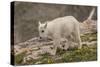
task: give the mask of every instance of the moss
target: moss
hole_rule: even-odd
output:
[[[17,65],[22,64],[23,60],[24,55],[25,57],[25,52],[22,53],[15,56],[15,65]]]

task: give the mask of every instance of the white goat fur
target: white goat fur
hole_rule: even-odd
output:
[[[60,40],[63,38],[65,38],[68,42],[65,46],[66,51],[71,43],[69,42],[72,42],[73,39],[75,43],[76,42],[78,44],[78,48],[81,48],[81,41],[80,37],[79,22],[72,16],[64,16],[66,17],[62,17],[54,19],[54,20],[43,23],[39,22],[39,34],[41,38],[48,38],[48,37],[53,39],[54,41],[54,52],[51,54],[54,55],[56,54],[56,50],[57,48],[60,44]],[[44,32],[40,32],[43,30],[44,30]]]

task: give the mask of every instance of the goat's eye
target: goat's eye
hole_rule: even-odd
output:
[[[44,31],[45,30],[40,31],[43,33]]]

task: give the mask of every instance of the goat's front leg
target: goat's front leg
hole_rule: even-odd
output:
[[[54,46],[52,50],[51,55],[56,55],[57,49],[59,47],[60,43],[60,39],[58,35],[55,35],[54,38],[53,42],[54,40],[53,46]]]

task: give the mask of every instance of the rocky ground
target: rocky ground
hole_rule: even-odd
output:
[[[51,51],[52,53],[53,45],[53,41],[51,40],[47,40],[45,41],[41,40],[37,37],[30,39],[24,42],[20,43],[14,45],[14,49],[15,63],[17,65],[33,64],[46,64],[57,63],[72,62],[77,62],[81,61],[79,62],[86,61],[92,61],[97,60],[97,34],[96,32],[85,32],[81,35],[82,45],[83,43],[82,49],[77,49],[75,43],[71,43],[73,44],[69,47],[71,48],[66,51],[63,50],[59,48],[57,50],[57,54],[54,56],[50,55]],[[66,41],[62,40],[62,41],[61,45],[66,43]],[[84,28],[81,28],[81,32],[82,30],[83,32],[85,28],[86,31],[86,27],[83,29]],[[95,29],[92,27],[91,27],[91,28]],[[89,29],[87,30],[89,31]],[[75,46],[72,46],[73,45]]]

